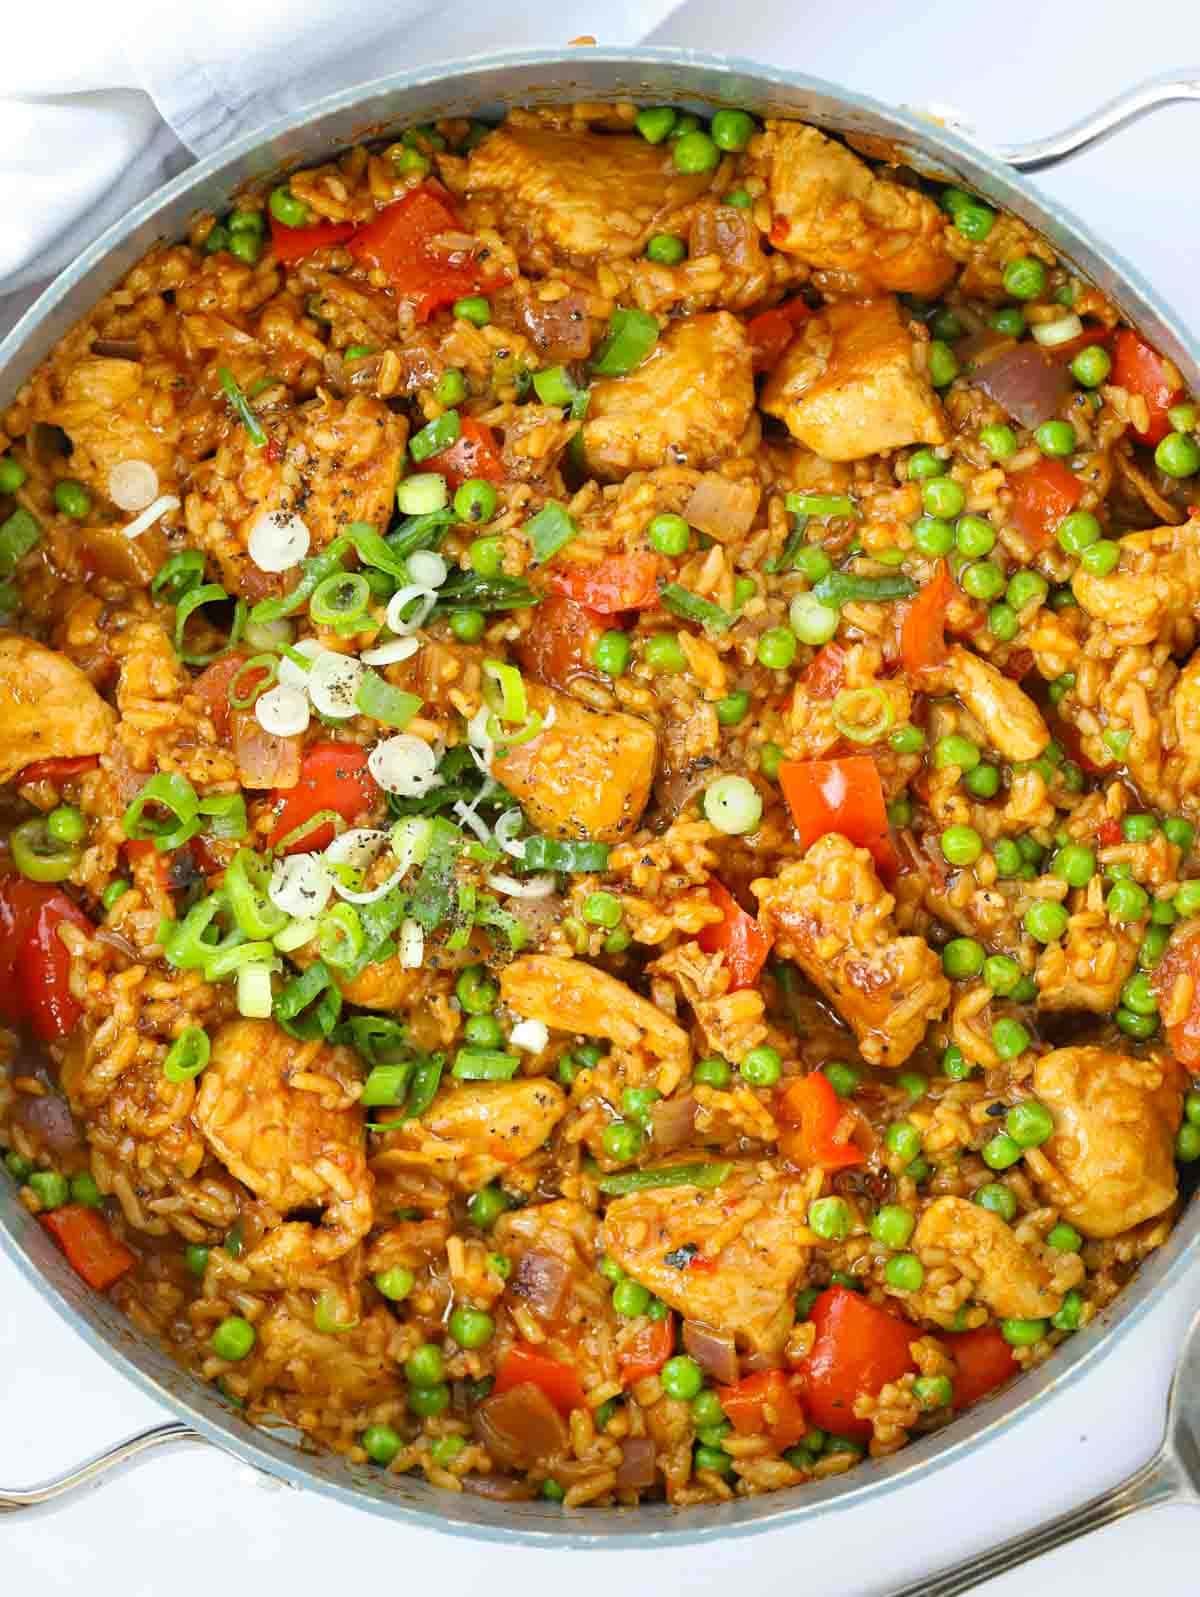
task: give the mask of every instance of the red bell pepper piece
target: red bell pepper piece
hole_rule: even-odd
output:
[[[1102,822],[1097,829],[1097,842],[1103,847],[1111,847],[1122,841],[1122,831],[1120,821],[1110,818]]]
[[[91,1288],[104,1292],[136,1263],[133,1253],[113,1235],[105,1218],[94,1209],[80,1204],[68,1204],[39,1217],[47,1230],[53,1236],[74,1269]]]
[[[957,1365],[957,1373],[953,1380],[954,1408],[959,1409],[968,1407],[1016,1373],[1018,1367],[1011,1348],[996,1326],[985,1326],[978,1329],[947,1335],[943,1338]]]
[[[322,810],[333,810],[348,823],[353,823],[372,807],[379,795],[379,789],[367,767],[367,750],[352,743],[327,742],[311,745],[304,754],[299,781],[295,787],[277,791],[278,818],[271,840],[271,847],[278,847],[283,839]],[[286,844],[285,853],[320,850],[335,836],[333,823],[324,823]]]
[[[522,667],[543,683],[563,689],[580,676],[597,675],[592,659],[592,648],[607,619],[560,594],[550,593],[534,609],[530,626],[515,650]]]
[[[1186,978],[1190,985],[1190,996],[1187,1010],[1181,1017],[1166,1027],[1167,1040],[1178,1062],[1186,1069],[1194,1072],[1200,1069],[1200,934],[1190,931],[1173,937],[1164,956],[1151,975],[1151,983],[1161,1007],[1166,1007],[1180,978]]]
[[[1144,399],[1147,406],[1150,422],[1145,430],[1135,429],[1139,438],[1147,444],[1158,444],[1171,430],[1167,412],[1183,396],[1183,389],[1162,357],[1130,329],[1119,329],[1114,342],[1114,357],[1110,383]]]
[[[1079,503],[1084,487],[1062,461],[1055,458],[1044,458],[1032,466],[1009,476],[1009,484],[1012,494],[1012,519],[1018,529],[1037,550],[1044,547],[1054,535],[1060,522]]]
[[[99,762],[99,755],[84,755],[75,757],[52,758],[32,763],[18,774],[15,785],[19,786],[48,781],[57,786],[96,767]]]
[[[573,1409],[584,1405],[584,1395],[581,1383],[574,1369],[539,1352],[536,1348],[524,1343],[514,1343],[505,1355],[498,1368],[493,1389],[494,1393],[501,1394],[519,1385],[530,1383],[538,1387],[552,1404],[565,1416]]]
[[[674,1347],[674,1315],[669,1313],[661,1320],[647,1320],[635,1330],[629,1340],[619,1347],[617,1355],[622,1384],[627,1387],[659,1371],[671,1355]]]
[[[823,701],[833,699],[843,686],[846,652],[840,644],[830,643],[822,647],[798,679],[799,684],[810,698]]]
[[[723,914],[723,920],[703,926],[697,937],[700,947],[707,953],[723,952],[733,991],[754,986],[770,951],[771,939],[719,881],[711,879],[708,884],[710,897]]]
[[[95,927],[63,890],[16,877],[0,879],[0,1003],[12,1023],[26,1022],[39,1041],[54,1041],[68,1034],[78,1021],[81,1009],[69,990],[70,956],[57,931],[65,922],[91,935]]]
[[[785,1157],[804,1168],[819,1168],[831,1171],[864,1163],[864,1152],[843,1133],[840,1139],[837,1134],[844,1124],[852,1124],[851,1118],[828,1078],[820,1070],[790,1082],[780,1095],[777,1106],[779,1118],[798,1130],[785,1132],[779,1144]]]
[[[471,253],[438,246],[438,240],[463,230],[442,186],[427,182],[415,188],[355,232],[348,245],[351,255],[363,265],[384,271],[401,297],[413,301],[418,322],[426,322],[435,311],[480,290],[485,282]]]
[[[219,737],[223,740],[228,738],[233,710],[228,694],[232,682],[250,657],[243,651],[235,651],[221,657],[206,668],[191,684],[192,689],[201,699]],[[259,676],[264,677],[268,674],[264,669],[248,672],[239,684],[239,697],[248,697]]]
[[[893,874],[898,863],[890,837],[881,781],[874,760],[866,754],[828,760],[786,761],[779,766],[779,779],[803,849],[807,849],[815,840],[831,832],[839,832],[855,844],[869,849],[882,873]]]
[[[946,614],[955,589],[946,561],[938,560],[932,579],[907,606],[901,629],[901,658],[906,671],[912,674],[943,664],[947,656],[945,633]]]
[[[632,610],[640,610],[656,606],[658,602],[657,582],[661,567],[658,556],[648,552],[610,555],[596,564],[568,564],[549,571],[549,582],[552,589],[604,616]]]
[[[718,1394],[726,1416],[740,1435],[766,1434],[777,1449],[783,1450],[797,1444],[808,1429],[803,1406],[797,1394],[798,1379],[779,1370],[766,1370],[746,1377],[733,1386],[719,1387]]]
[[[357,229],[353,222],[323,222],[294,227],[283,225],[273,214],[270,219],[272,247],[275,255],[282,265],[290,265],[310,255],[320,248],[349,241]]]
[[[849,1288],[838,1286],[823,1291],[814,1304],[810,1316],[816,1328],[816,1340],[803,1368],[805,1401],[809,1415],[814,1424],[833,1433],[865,1440],[870,1437],[872,1426],[854,1415],[855,1400],[861,1396],[875,1396],[887,1385],[915,1368],[909,1344],[921,1334],[916,1327],[880,1309]]]
[[[794,298],[777,306],[760,313],[749,320],[745,327],[751,348],[753,372],[758,373],[766,371],[775,365],[795,336],[799,327],[812,312],[803,299]]]
[[[445,476],[450,488],[455,489],[467,480],[481,478],[493,483],[503,482],[506,474],[502,457],[491,428],[471,417],[461,417],[459,436],[452,445],[437,454],[433,462],[433,469]]]

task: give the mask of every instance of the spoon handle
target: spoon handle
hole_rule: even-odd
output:
[[[913,1582],[891,1593],[891,1597],[955,1597],[1040,1555],[1119,1520],[1139,1509],[1174,1501],[1197,1502],[1196,1493],[1175,1455],[1165,1445],[1156,1456],[1122,1483],[1033,1530],[1019,1534],[993,1548],[962,1561],[937,1574]]]

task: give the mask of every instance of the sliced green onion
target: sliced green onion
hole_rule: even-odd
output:
[[[541,403],[552,406],[572,405],[580,391],[566,366],[558,365],[532,373],[532,382],[535,392]]]
[[[387,726],[398,729],[405,728],[422,707],[423,701],[417,696],[395,687],[373,670],[365,669],[355,697],[356,708],[363,714]]]
[[[324,826],[332,826],[338,836],[345,830],[346,824],[344,817],[338,812],[330,809],[318,811],[287,833],[274,844],[274,852],[278,855],[292,852],[301,840]]]
[[[150,779],[127,808],[122,819],[122,826],[126,837],[132,840],[153,840],[157,848],[163,852],[179,847],[198,832],[199,801],[190,781],[176,773],[159,773]],[[145,813],[152,804],[168,812],[168,818],[157,820]]]
[[[500,1081],[511,1080],[519,1068],[520,1058],[498,1050],[464,1046],[457,1051],[452,1070],[453,1077],[462,1080]]]
[[[24,507],[19,507],[0,526],[0,576],[7,577],[12,574],[20,560],[40,542],[41,530],[35,518]]]
[[[305,1041],[327,1038],[336,1026],[342,1006],[342,997],[327,966],[321,961],[317,961],[305,971],[284,986],[274,999],[273,1017],[292,1036]]]
[[[603,873],[608,870],[610,847],[607,843],[589,841],[562,840],[536,835],[526,839],[524,844],[523,865],[533,872],[555,871],[579,874]]]
[[[81,850],[77,845],[64,843],[54,838],[48,829],[45,816],[37,816],[17,826],[9,836],[9,846],[13,863],[21,875],[31,881],[46,883],[62,881],[68,877],[80,862]]]
[[[305,606],[321,582],[339,570],[350,545],[348,540],[338,537],[320,553],[301,562],[301,578],[290,592],[282,596],[261,601],[250,611],[249,621],[258,624],[270,623],[295,613]]]
[[[552,501],[546,505],[526,523],[524,529],[530,540],[535,562],[544,563],[568,544],[578,535],[578,527],[571,516],[562,505]]]
[[[409,452],[414,462],[420,463],[450,447],[459,438],[461,431],[461,419],[457,410],[450,409],[418,431],[409,441]]]
[[[217,650],[201,654],[185,649],[185,626],[193,612],[208,604],[228,601],[231,595],[219,584],[204,584],[185,593],[176,604],[174,639],[175,650],[181,661],[189,665],[203,665],[211,662],[238,642],[246,618],[245,603],[240,598],[235,602],[234,615],[229,635],[225,643]]]
[[[637,367],[650,355],[659,339],[659,325],[655,317],[642,310],[618,307],[612,313],[607,332],[592,361],[593,371],[604,377],[616,377],[626,375]]]
[[[856,576],[848,573],[831,572],[814,585],[812,592],[817,599],[826,604],[838,607],[848,602],[885,602],[912,597],[917,591],[916,585],[907,577],[900,575],[873,577]]]
[[[721,607],[695,594],[675,583],[665,583],[659,591],[663,606],[680,617],[703,624],[709,630],[720,633],[726,631],[732,624],[734,618]]]
[[[232,947],[218,949],[207,956],[204,966],[205,980],[216,981],[252,965],[267,966],[271,971],[280,968],[273,943],[261,940],[243,942]]]
[[[309,605],[309,615],[316,624],[337,629],[347,627],[365,617],[371,595],[367,579],[359,573],[340,572],[324,579],[313,592]]]
[[[340,1295],[333,1289],[325,1289],[319,1295],[314,1308],[313,1326],[320,1334],[342,1334],[356,1329],[359,1323],[359,1319],[341,1320],[338,1313],[341,1306]]]
[[[431,1104],[436,1094],[444,1068],[444,1055],[436,1054],[428,1057],[417,1065],[406,1108],[407,1115],[414,1118],[419,1117]]]
[[[205,560],[202,552],[195,549],[187,549],[171,555],[158,570],[150,585],[152,594],[163,597],[168,603],[176,604],[183,595],[202,583]]]
[[[251,444],[256,449],[264,448],[268,441],[267,435],[246,397],[233,375],[227,367],[219,367],[217,372],[219,383],[244,426]]]
[[[346,969],[354,965],[364,951],[365,936],[360,916],[352,904],[340,903],[333,906],[320,917],[318,923],[318,952],[322,960],[336,969]]]
[[[520,671],[511,665],[494,659],[483,661],[484,685],[484,698],[490,709],[504,722],[519,723],[525,720],[528,714],[528,705],[525,684]]]
[[[227,690],[227,699],[232,708],[244,710],[251,707],[259,696],[277,681],[279,668],[279,658],[273,653],[260,653],[246,660],[238,669],[230,680]],[[253,672],[266,672],[265,677],[252,683],[244,693],[238,685]]]
[[[448,487],[445,477],[436,473],[417,473],[402,480],[397,486],[396,495],[397,507],[402,515],[421,516],[438,512],[448,505]]]
[[[715,1190],[727,1179],[733,1167],[731,1162],[713,1163],[704,1162],[663,1167],[653,1169],[625,1171],[599,1177],[596,1183],[600,1191],[608,1195],[620,1195],[659,1188],[686,1186],[695,1186],[703,1190]]]
[[[209,1036],[201,1027],[192,1025],[186,1028],[172,1043],[163,1061],[163,1074],[170,1082],[178,1084],[191,1080],[201,1072],[209,1062],[211,1047]]]
[[[234,923],[223,936],[209,938],[209,931],[219,931],[214,924],[218,916],[228,916],[228,902],[223,891],[210,894],[192,907],[181,921],[164,921],[158,929],[157,940],[162,946],[164,959],[176,969],[205,969],[214,955],[227,949],[240,946],[246,937]]]
[[[489,715],[486,725],[487,734],[496,745],[496,752],[501,758],[513,747],[524,745],[540,735],[544,727],[544,721],[540,712],[531,712],[522,724],[515,726],[503,725],[495,715]]]
[[[860,513],[857,504],[849,496],[802,493],[788,493],[785,502],[787,511],[796,516],[820,518],[843,517],[857,517]]]
[[[317,929],[317,919],[313,917],[302,917],[290,921],[272,940],[274,946],[282,953],[290,953],[304,946],[315,937]]]
[[[197,813],[201,818],[201,830],[209,836],[218,839],[237,839],[246,836],[248,826],[245,799],[242,793],[212,795],[200,800]]]
[[[414,1061],[408,1060],[397,1064],[376,1065],[370,1071],[364,1083],[360,1102],[364,1108],[389,1107],[399,1106],[404,1100],[415,1066]]]
[[[224,880],[224,889],[237,926],[248,938],[269,939],[281,931],[288,921],[287,915],[272,902],[268,895],[271,874],[268,865],[250,849],[240,849],[227,868]]]
[[[271,978],[274,967],[262,963],[245,965],[237,974],[236,1004],[239,1014],[248,1018],[267,1019],[271,1017],[273,1006],[273,994]]]
[[[837,694],[831,707],[831,717],[837,730],[853,742],[868,743],[877,741],[892,725],[894,713],[891,701],[879,687],[873,685],[855,689],[844,689]]]

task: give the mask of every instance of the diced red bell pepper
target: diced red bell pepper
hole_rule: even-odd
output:
[[[53,1236],[77,1274],[94,1290],[105,1291],[135,1265],[135,1256],[112,1232],[106,1220],[95,1209],[79,1204],[67,1204],[40,1217],[47,1231]]]
[[[192,689],[201,699],[218,735],[223,741],[228,738],[233,710],[229,698],[230,685],[249,657],[244,651],[234,651],[221,657],[208,666],[191,684]],[[265,677],[267,673],[265,667],[260,671],[248,672],[239,686],[239,697],[248,697],[259,676]]]
[[[437,454],[433,461],[433,469],[445,476],[451,490],[455,489],[468,479],[483,479],[493,483],[503,482],[506,474],[502,456],[491,428],[469,416],[461,419],[459,436],[452,445]]]
[[[1053,537],[1060,522],[1079,503],[1084,487],[1060,459],[1046,457],[1022,471],[1010,475],[1009,484],[1012,494],[1012,518],[1016,527],[1037,550],[1045,547]]]
[[[70,1033],[82,1013],[69,988],[70,956],[57,931],[65,922],[91,935],[95,927],[62,889],[12,876],[0,879],[0,1004],[11,1023],[26,1022],[39,1041],[54,1041]]]
[[[270,219],[272,247],[276,257],[283,265],[290,265],[310,255],[320,248],[345,242],[351,239],[357,228],[353,222],[323,222],[294,227],[283,225],[273,214]]]
[[[96,767],[100,761],[98,755],[82,755],[84,756],[53,758],[35,762],[22,770],[14,780],[18,787],[48,781],[58,786]]]
[[[572,1409],[584,1406],[584,1393],[578,1376],[573,1368],[543,1354],[529,1344],[515,1342],[505,1354],[496,1374],[493,1393],[500,1394],[520,1385],[530,1383],[538,1387],[552,1404],[566,1417]]]
[[[901,658],[906,671],[913,675],[943,664],[947,656],[945,633],[946,614],[955,589],[947,563],[939,559],[932,578],[907,606],[901,629]]]
[[[1186,979],[1190,987],[1188,1006],[1182,1016],[1166,1027],[1167,1041],[1180,1065],[1192,1072],[1200,1070],[1200,932],[1178,932],[1172,939],[1164,956],[1151,975],[1151,984],[1162,1008],[1167,1008],[1180,978]]]
[[[649,608],[658,605],[658,582],[661,566],[658,556],[647,552],[610,555],[596,564],[566,564],[549,571],[549,583],[552,589],[604,616]]]
[[[827,1076],[818,1071],[790,1082],[779,1096],[777,1107],[779,1118],[795,1129],[781,1135],[780,1147],[785,1157],[805,1169],[818,1168],[831,1171],[864,1163],[864,1152],[845,1135],[844,1124],[852,1121]],[[838,1130],[843,1129],[843,1137],[837,1138]]]
[[[674,1347],[674,1315],[669,1313],[661,1320],[647,1320],[635,1330],[631,1338],[619,1347],[617,1355],[622,1384],[627,1387],[659,1371],[671,1355]]]
[[[957,1365],[957,1373],[953,1380],[954,1406],[958,1410],[968,1407],[1016,1373],[1018,1367],[1011,1348],[996,1326],[985,1326],[978,1329],[945,1335],[944,1340]]]
[[[372,807],[379,795],[379,789],[367,767],[368,750],[351,743],[329,742],[311,745],[304,753],[299,780],[295,787],[277,793],[278,817],[271,841],[272,848],[322,810],[333,810],[348,823],[353,823]],[[333,823],[324,823],[287,844],[284,853],[320,850],[333,840]]]
[[[598,674],[592,662],[592,647],[608,620],[561,594],[550,593],[533,610],[530,626],[515,648],[522,667],[541,682],[562,689],[581,676]]]
[[[471,253],[438,247],[438,240],[463,230],[442,186],[425,182],[356,231],[348,243],[351,255],[362,264],[384,271],[401,297],[413,301],[418,322],[424,322],[437,310],[478,291],[485,285],[483,277]]]
[[[794,298],[777,306],[760,313],[749,320],[745,327],[751,348],[753,372],[758,373],[766,371],[775,365],[795,336],[799,327],[812,313],[803,299]]]
[[[843,686],[846,655],[845,649],[837,643],[829,643],[822,647],[797,680],[809,698],[822,701],[833,699]]]
[[[810,1315],[817,1331],[813,1349],[803,1366],[805,1403],[814,1424],[836,1434],[864,1440],[871,1436],[871,1424],[854,1416],[856,1398],[877,1395],[884,1386],[916,1368],[909,1346],[921,1333],[916,1327],[880,1309],[855,1292],[843,1286],[830,1287],[817,1298]]]
[[[770,951],[771,939],[719,881],[711,879],[708,884],[709,896],[724,915],[721,921],[705,925],[696,937],[701,947],[707,953],[723,952],[733,991],[754,986]]]
[[[1121,842],[1123,834],[1120,822],[1114,819],[1110,818],[1102,822],[1097,829],[1097,841],[1101,847],[1111,847]]]
[[[866,754],[828,760],[786,761],[779,766],[779,779],[803,849],[830,832],[841,833],[857,846],[868,848],[881,872],[891,876],[898,862],[890,836],[881,780],[874,760]]]
[[[1143,442],[1153,445],[1161,441],[1171,429],[1168,414],[1169,409],[1181,399],[1183,390],[1161,356],[1130,329],[1120,329],[1115,336],[1113,365],[1110,380],[1112,384],[1140,397],[1145,401],[1150,416],[1146,430],[1134,429]]]
[[[718,1387],[718,1395],[725,1413],[738,1435],[766,1434],[777,1449],[782,1450],[794,1446],[808,1430],[804,1409],[797,1393],[798,1379],[779,1370],[766,1370],[748,1376],[731,1386]]]

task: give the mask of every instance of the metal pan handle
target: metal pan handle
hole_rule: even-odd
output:
[[[23,1489],[11,1490],[0,1488],[0,1515],[48,1511],[60,1506],[65,1499],[78,1491],[99,1486],[147,1458],[150,1454],[193,1444],[211,1445],[202,1433],[180,1422],[170,1422],[138,1433],[108,1448],[65,1473]]]
[[[1045,138],[1020,144],[995,146],[992,152],[1019,172],[1029,173],[1046,170],[1106,140],[1119,130],[1163,106],[1183,101],[1200,101],[1200,71],[1200,67],[1156,76],[1106,102],[1088,116]]]

